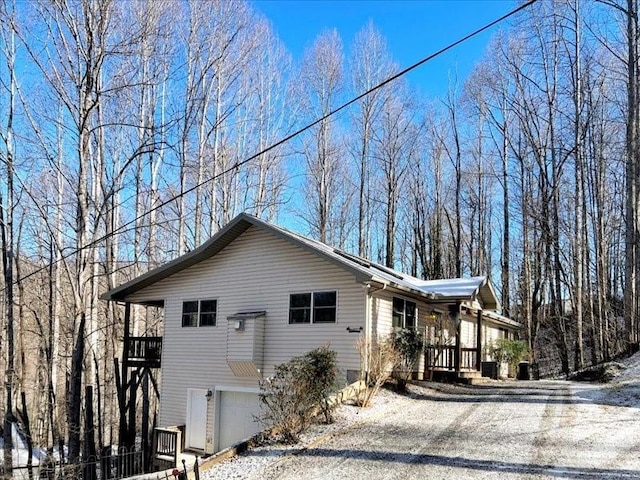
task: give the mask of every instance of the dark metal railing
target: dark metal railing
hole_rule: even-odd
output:
[[[123,447],[118,449],[109,447],[105,447],[103,454],[84,458],[73,464],[60,462],[48,457],[40,461],[40,464],[30,468],[19,466],[14,467],[12,479],[17,480],[50,480],[67,479],[90,480],[117,480],[144,473],[143,466],[143,452],[135,449],[129,450]]]

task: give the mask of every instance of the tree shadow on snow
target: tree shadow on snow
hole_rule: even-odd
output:
[[[530,382],[511,382],[500,385],[488,385],[468,386],[437,384],[430,382],[425,382],[418,384],[429,389],[433,392],[408,392],[407,396],[419,400],[425,400],[437,402],[488,403],[557,404],[561,405],[572,404],[598,404],[627,407],[640,407],[640,383],[627,383],[624,387],[605,384],[581,383],[565,381],[541,382],[528,381]]]
[[[299,456],[326,458],[332,457],[356,460],[380,461],[420,466],[425,465],[438,466],[488,472],[498,472],[506,474],[522,474],[539,475],[546,478],[587,479],[600,480],[604,478],[631,479],[640,478],[640,470],[588,468],[564,466],[542,465],[501,461],[483,460],[427,454],[418,454],[387,452],[383,451],[357,450],[353,449],[348,450],[316,448],[299,452]]]

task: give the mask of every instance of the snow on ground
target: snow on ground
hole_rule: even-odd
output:
[[[619,384],[623,383],[627,384],[631,382],[640,382],[640,352],[637,352],[632,356],[622,362],[621,363],[625,366],[615,378],[615,382]]]
[[[26,442],[23,436],[19,434],[15,424],[12,424],[12,436],[14,448],[13,449],[13,466],[26,466],[28,459],[28,451]],[[38,463],[46,457],[46,452],[40,449],[34,448],[32,459],[34,466],[40,464]],[[4,455],[3,442],[2,436],[0,439],[0,458]]]
[[[205,480],[220,479],[244,479],[254,472],[257,472],[287,455],[294,455],[336,434],[341,433],[360,424],[383,414],[392,407],[397,395],[387,390],[381,390],[378,395],[374,398],[371,406],[363,408],[347,404],[342,405],[334,412],[334,424],[315,424],[306,432],[302,434],[300,442],[295,445],[286,445],[278,443],[267,444],[253,448],[249,451],[225,461],[201,473],[201,478]]]
[[[561,381],[493,381],[475,387],[424,382],[410,388],[410,395],[403,396],[384,390],[367,410],[345,405],[339,408],[334,425],[316,425],[304,436],[300,444],[293,446],[274,444],[257,447],[200,473],[202,479],[320,479],[365,477],[374,478],[502,478],[523,479],[566,478],[577,479],[640,478],[640,353],[620,363],[611,381],[605,384]]]
[[[410,386],[411,395],[401,396],[383,389],[367,409],[344,404],[335,412],[335,422],[330,425],[319,424],[311,427],[296,445],[269,444],[257,447],[201,472],[202,480],[261,478],[349,478],[353,475],[375,478],[396,478],[399,464],[408,470],[400,478],[523,478],[640,478],[640,352],[611,368],[613,379],[605,384],[553,381],[492,381],[478,387],[472,387],[424,382],[418,386]],[[26,465],[27,451],[24,439],[14,430],[14,465]],[[338,464],[328,462],[327,453],[341,458]],[[424,462],[429,466],[429,474],[416,470]],[[44,457],[44,452],[35,451],[34,464]],[[426,430],[415,429],[416,424],[429,426]],[[390,464],[397,473],[389,477]],[[467,437],[476,443],[463,444]]]
[[[594,396],[598,397],[602,401],[614,405],[632,407],[640,407],[640,352],[620,362],[614,362],[615,367],[610,370],[612,378],[610,382],[603,384],[601,388],[594,392]]]

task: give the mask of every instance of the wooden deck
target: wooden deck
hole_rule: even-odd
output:
[[[127,367],[135,367],[160,368],[161,364],[162,342],[162,337],[150,336],[144,336],[142,337],[131,337],[125,338],[125,347],[127,354],[125,358]]]

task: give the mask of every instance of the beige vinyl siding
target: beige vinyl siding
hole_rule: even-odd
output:
[[[227,325],[227,338],[226,343],[227,361],[239,361],[252,362],[256,368],[262,371],[264,358],[264,317],[257,318],[248,318],[241,320],[244,326],[240,329],[235,329],[238,319],[223,320]]]
[[[388,290],[377,290],[370,293],[371,338],[383,337],[389,334],[392,329],[392,302],[393,294]]]
[[[473,319],[472,317],[463,317],[461,321],[460,332],[460,337],[461,347],[466,348],[475,348],[477,339],[477,319]]]
[[[415,302],[418,310],[417,321],[417,325],[421,333],[425,334],[425,328],[429,322],[429,315],[433,309],[432,307],[420,299],[394,292],[388,289],[380,289],[370,293],[370,301],[371,331],[372,335],[379,335],[384,336],[389,334],[392,329],[392,318],[393,298],[396,297]]]
[[[486,321],[483,325],[483,360],[494,360],[488,353],[489,348],[494,345],[496,340],[500,338],[504,338],[504,333],[500,331],[500,327],[493,323]],[[513,335],[513,330],[509,329],[511,335]]]
[[[489,349],[493,346],[496,339],[498,338],[499,332],[497,329],[490,326],[486,324],[482,325],[482,330],[483,339],[482,337],[483,349],[483,361],[492,360],[491,356],[489,354]]]
[[[258,228],[251,227],[217,255],[131,295],[127,300],[164,299],[165,305],[160,426],[183,424],[185,420],[187,387],[213,389],[217,386],[258,387],[258,379],[235,377],[226,363],[228,353],[226,345],[229,328],[227,316],[246,311],[266,311],[263,348],[264,376],[272,375],[274,366],[316,347],[328,345],[338,353],[338,363],[342,371],[359,368],[359,360],[355,345],[357,334],[347,333],[347,327],[357,328],[364,325],[366,289],[355,281],[354,276],[318,256]],[[337,290],[337,312],[335,324],[288,325],[290,293]],[[217,327],[181,328],[181,312],[183,300],[214,298],[218,300]],[[207,444],[213,443],[213,401],[209,401]],[[241,348],[247,352],[250,347],[248,342]]]
[[[370,327],[371,337],[385,338],[392,332],[392,320],[393,298],[398,297],[415,302],[417,307],[417,330],[427,339],[429,324],[429,315],[433,309],[432,307],[420,299],[411,297],[385,289],[381,289],[370,293],[369,299],[370,305],[369,309],[371,318]],[[416,369],[420,373],[424,372],[424,356],[421,355]]]

